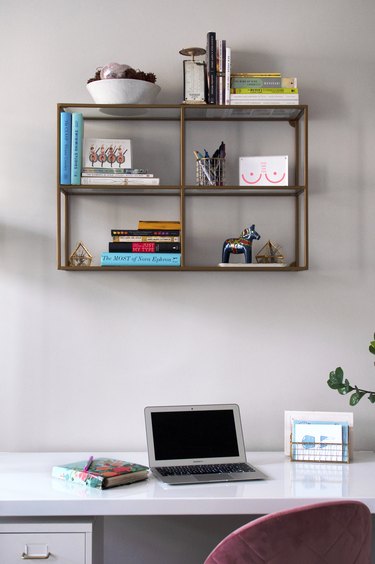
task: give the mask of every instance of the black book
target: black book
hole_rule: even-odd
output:
[[[206,53],[207,65],[206,63],[207,71],[207,103],[212,104],[216,104],[217,101],[216,96],[216,32],[207,32],[207,46]]]
[[[181,243],[167,242],[162,243],[158,242],[109,242],[109,247],[108,249],[110,253],[119,253],[124,252],[133,253],[180,253],[181,249]]]

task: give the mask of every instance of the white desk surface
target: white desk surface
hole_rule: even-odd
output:
[[[52,465],[87,459],[91,453],[74,453],[0,453],[0,517],[60,516],[141,515],[217,515],[264,514],[306,504],[335,499],[356,499],[364,502],[375,514],[375,452],[356,452],[350,464],[325,464],[301,462],[291,462],[282,452],[248,452],[248,461],[261,469],[269,478],[265,481],[169,486],[163,484],[151,476],[147,481],[101,491],[51,478]],[[148,465],[146,453],[100,452],[93,456],[108,456]]]

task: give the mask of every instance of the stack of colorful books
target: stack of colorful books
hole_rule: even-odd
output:
[[[231,76],[230,91],[230,105],[292,105],[299,104],[299,95],[297,85],[297,78],[282,77],[280,73],[233,73]]]
[[[82,169],[81,180],[81,185],[104,185],[125,186],[129,185],[136,186],[150,185],[154,186],[160,184],[160,178],[155,178],[153,174],[149,173],[147,169],[139,168],[118,168],[114,169],[106,168],[94,170],[89,167],[85,167]]]
[[[101,266],[105,267],[118,266],[180,266],[181,262],[181,238],[180,240],[181,226],[180,221],[146,221],[140,220],[138,224],[138,229],[111,229],[112,240],[108,246],[108,252],[101,253]]]

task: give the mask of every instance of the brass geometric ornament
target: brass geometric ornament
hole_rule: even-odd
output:
[[[83,243],[79,242],[74,250],[71,254],[69,258],[69,266],[90,266],[92,261],[93,257]]]
[[[270,264],[274,263],[283,264],[285,263],[285,257],[281,245],[275,242],[269,240],[260,250],[256,255],[256,259],[257,263]]]

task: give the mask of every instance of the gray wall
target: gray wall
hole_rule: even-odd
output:
[[[145,450],[143,409],[146,404],[204,402],[237,402],[241,405],[247,449],[282,449],[284,410],[348,410],[347,400],[326,387],[328,372],[340,364],[349,378],[364,387],[374,386],[374,367],[367,347],[374,330],[374,118],[373,104],[375,89],[373,33],[375,10],[372,0],[353,2],[345,0],[307,2],[292,0],[179,2],[142,0],[135,2],[66,1],[60,4],[45,0],[15,1],[0,6],[1,79],[0,84],[1,131],[0,140],[0,258],[1,341],[0,450]],[[310,105],[310,214],[311,270],[303,273],[258,273],[251,275],[231,273],[68,273],[55,271],[56,102],[90,102],[85,83],[97,67],[111,61],[125,62],[146,71],[155,71],[162,91],[158,102],[180,102],[182,91],[180,48],[205,45],[206,31],[214,30],[232,46],[234,71],[276,71],[299,78],[302,102]],[[167,519],[155,521],[151,518],[140,523],[155,549],[139,548],[131,534],[127,561],[139,563],[153,554],[153,563],[180,561],[198,562],[223,534],[242,520],[219,520],[180,520],[172,529],[178,540],[169,550],[172,523]],[[355,410],[355,447],[373,449],[375,408],[364,400]],[[108,520],[105,546],[107,562],[123,562],[124,551],[117,543],[119,527],[131,525],[134,535],[137,524]],[[101,213],[93,206],[99,217],[91,219],[94,233]],[[187,537],[191,554],[185,554]]]
[[[236,402],[241,405],[247,449],[282,449],[284,410],[348,410],[348,400],[330,391],[325,383],[330,370],[343,365],[347,377],[364,387],[375,386],[373,360],[367,349],[374,330],[374,142],[375,120],[373,106],[375,88],[373,34],[375,7],[370,0],[353,3],[347,0],[324,2],[234,0],[231,4],[211,0],[183,2],[140,0],[136,2],[35,1],[6,3],[0,8],[1,76],[0,257],[1,341],[0,450],[145,450],[143,407],[151,403]],[[298,76],[302,102],[310,105],[310,271],[299,273],[225,273],[68,273],[55,270],[56,102],[91,102],[84,84],[97,67],[111,61],[125,62],[146,71],[155,71],[162,90],[158,102],[180,102],[182,94],[182,58],[177,51],[190,45],[205,46],[206,31],[213,30],[233,48],[233,70],[279,71],[285,76]],[[374,407],[364,400],[355,410],[355,439],[357,448],[373,448]],[[96,218],[89,219],[95,232]]]

